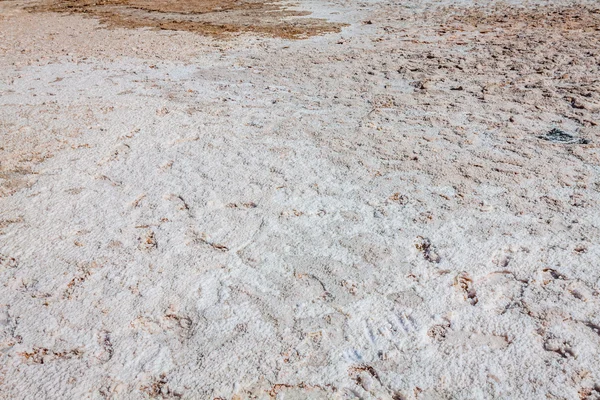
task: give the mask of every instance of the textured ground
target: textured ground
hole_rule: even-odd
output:
[[[13,399],[445,399],[600,399],[600,9],[594,1],[507,2],[477,1],[350,2],[334,0],[295,3],[291,12],[282,5],[267,5],[282,15],[260,22],[278,29],[236,29],[214,32],[148,23],[131,30],[96,12],[48,13],[48,2],[0,1],[0,398]],[[214,18],[182,7],[152,12],[149,1],[135,0],[115,6],[142,19],[155,12]],[[281,26],[310,26],[314,22],[341,32],[282,35]],[[143,2],[141,12],[127,7]]]
[[[324,19],[306,18],[293,18],[312,14],[307,11],[294,9],[287,3],[275,0],[131,0],[40,0],[27,9],[38,12],[79,13],[98,18],[106,25],[133,28],[148,27],[153,29],[188,31],[221,37],[236,32],[251,32],[287,38],[302,38],[327,32],[338,32],[343,24],[332,23]]]

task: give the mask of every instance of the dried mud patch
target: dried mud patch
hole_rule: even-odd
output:
[[[331,32],[339,32],[343,24],[329,22],[322,19],[306,18],[309,12],[288,9],[276,1],[252,0],[226,0],[222,1],[210,0],[186,0],[182,1],[168,0],[102,0],[98,1],[84,0],[69,0],[65,1],[49,0],[29,8],[30,11],[39,12],[79,13],[98,18],[104,23],[112,27],[139,28],[151,28],[161,30],[187,31],[220,37],[236,33],[254,33],[290,39],[299,39]]]

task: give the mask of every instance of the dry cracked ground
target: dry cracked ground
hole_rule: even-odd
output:
[[[315,0],[297,2],[126,0],[1,0],[0,9],[0,398],[5,399],[525,399],[600,399],[600,5],[595,1]]]

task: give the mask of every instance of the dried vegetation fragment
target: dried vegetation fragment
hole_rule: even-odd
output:
[[[419,236],[415,245],[418,251],[422,253],[426,261],[433,263],[440,263],[441,259],[436,250],[429,239]]]
[[[183,394],[171,390],[167,384],[169,379],[167,377],[164,373],[147,385],[141,387],[140,390],[152,398],[172,399],[177,398],[181,398]]]
[[[31,11],[42,12],[80,13],[98,18],[104,23],[114,27],[137,28],[146,27],[163,30],[191,31],[214,36],[222,36],[227,34],[249,32],[284,38],[295,39],[339,31],[343,25],[313,18],[292,18],[303,17],[311,13],[286,9],[279,1],[247,0],[240,1],[230,0],[219,1],[213,0],[161,0],[157,1],[145,0],[70,0],[64,1],[46,0],[30,8]]]
[[[579,396],[580,400],[596,400],[600,399],[600,384],[596,384],[593,388],[583,388],[578,391]]]
[[[5,268],[15,268],[19,265],[18,264],[17,260],[13,257],[8,256],[0,253],[0,267]]]
[[[473,282],[468,273],[463,272],[455,277],[454,283],[455,287],[463,293],[465,299],[472,305],[476,305],[478,302],[477,294],[473,286]]]
[[[257,206],[257,204],[253,202],[245,202],[241,203],[229,203],[225,206],[228,208],[247,208],[249,209],[258,207]]]
[[[24,219],[20,216],[16,218],[12,218],[4,219],[0,220],[0,235],[3,234],[2,228],[3,229],[13,224],[23,223]]]
[[[593,332],[600,336],[600,325],[596,324],[593,323],[588,321],[589,322],[585,322],[584,325],[591,329]]]
[[[287,392],[294,394],[299,394],[301,393],[306,394],[312,392],[317,392],[326,393],[330,392],[333,388],[329,385],[312,385],[301,382],[297,384],[276,384],[271,387],[266,393],[272,398],[277,398],[283,395]]]
[[[55,351],[44,348],[35,347],[31,352],[24,352],[19,354],[29,363],[38,364],[44,364],[52,361],[61,360],[66,360],[74,358],[80,358],[83,353],[80,349],[76,349],[64,351]]]
[[[398,192],[396,192],[388,198],[389,201],[400,204],[401,205],[406,205],[409,201],[408,197],[405,195]]]
[[[352,379],[356,379],[357,375],[362,372],[366,372],[371,376],[379,381],[380,379],[378,374],[375,369],[371,366],[364,364],[362,365],[354,366],[349,369],[349,374],[354,377]]]
[[[143,251],[151,251],[157,248],[158,245],[155,236],[154,232],[150,230],[148,230],[148,231],[138,238],[138,244],[139,242],[138,248]]]
[[[72,299],[77,289],[84,284],[87,279],[93,274],[95,270],[102,266],[95,262],[92,262],[88,264],[81,264],[77,266],[78,274],[74,277],[73,277],[67,286],[63,293],[63,298],[68,299]]]
[[[192,245],[203,244],[208,245],[214,249],[224,252],[228,251],[229,249],[228,247],[222,244],[215,242],[209,238],[209,236],[205,232],[200,233],[193,231],[188,233],[189,238],[186,243],[188,245]]]

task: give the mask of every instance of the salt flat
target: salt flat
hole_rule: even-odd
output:
[[[335,0],[290,3],[118,0],[70,2],[3,0],[0,11],[0,398],[13,399],[550,399],[600,399],[600,9],[596,1],[352,1]]]

